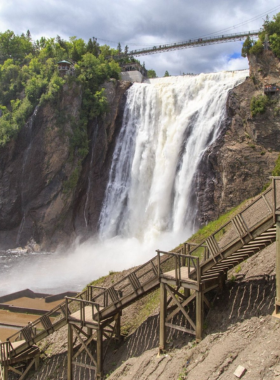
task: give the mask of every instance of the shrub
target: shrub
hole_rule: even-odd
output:
[[[279,155],[276,161],[275,166],[272,172],[272,176],[280,176],[280,155]]]
[[[253,117],[257,115],[257,114],[261,114],[265,112],[266,108],[267,105],[269,101],[267,96],[265,95],[259,95],[256,97],[252,97],[251,101],[250,106],[251,113]]]

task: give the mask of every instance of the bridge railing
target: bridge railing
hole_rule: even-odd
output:
[[[31,346],[34,342],[35,338],[42,333],[46,331],[51,331],[55,330],[56,326],[60,325],[62,320],[66,320],[67,313],[75,312],[77,307],[72,300],[68,304],[68,309],[66,309],[66,302],[64,301],[48,312],[41,316],[33,322],[29,322],[27,326],[19,330],[8,338],[7,340],[11,342],[19,341],[23,340]],[[87,300],[87,290],[80,292],[76,297],[76,299]]]
[[[8,365],[9,364],[9,360],[11,353],[13,350],[11,343],[8,341],[9,342],[4,342],[0,344],[0,364],[4,365]]]
[[[273,190],[271,187],[263,193],[239,213],[217,230],[198,246],[190,250],[189,254],[200,257],[201,259],[201,265],[210,259],[214,260],[218,260],[218,257],[222,251],[226,249],[236,242],[243,239],[268,218],[273,215]],[[276,212],[280,212],[280,180],[275,185],[275,198]]]
[[[181,42],[176,43],[166,44],[155,46],[151,46],[146,48],[133,50],[128,53],[127,55],[135,55],[146,52],[156,50],[163,50],[172,48],[176,48],[181,46],[194,45],[203,43],[207,43],[220,40],[226,40],[245,37],[249,35],[251,36],[255,36],[259,34],[259,31],[253,30],[255,31],[251,31],[239,33],[227,34],[216,36],[206,37],[186,40]]]
[[[158,269],[159,267],[158,276],[159,280],[164,277],[173,278],[178,286],[182,281],[195,280],[198,284],[200,281],[200,259],[196,256],[183,254],[175,252],[169,252],[157,250],[158,262]],[[194,276],[191,277],[192,273]],[[166,260],[161,260],[164,258]]]
[[[280,176],[274,176],[269,178],[273,179],[272,180],[272,192],[273,190],[272,197],[272,206],[273,210],[274,220],[276,223],[278,215],[280,215]]]
[[[158,268],[156,258],[153,258],[133,271],[117,282],[112,284],[110,287],[101,289],[94,289],[90,290],[90,300],[97,303],[106,305],[104,307],[108,307],[113,304],[117,304],[122,301],[128,296],[134,293],[138,294],[142,290],[145,285],[154,280],[157,279],[158,272]]]

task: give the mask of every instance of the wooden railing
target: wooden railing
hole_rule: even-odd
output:
[[[175,270],[175,277],[176,281],[181,281],[182,277],[181,273],[183,268],[187,268],[187,271],[189,278],[192,273],[196,273],[198,282],[200,281],[200,270],[199,257],[195,256],[182,254],[175,252],[169,252],[157,250],[158,264],[158,278],[160,279],[161,276],[164,276],[164,272],[166,272],[169,270]],[[161,255],[165,255],[165,261],[161,260]]]
[[[104,319],[127,306],[159,285],[159,277],[165,272],[175,269],[175,275],[178,281],[181,277],[181,270],[183,266],[188,268],[188,276],[195,281],[200,281],[200,277],[203,273],[204,267],[209,261],[218,262],[222,257],[222,252],[240,241],[245,243],[245,239],[252,238],[252,234],[258,227],[271,219],[275,220],[276,216],[280,214],[280,177],[273,177],[273,186],[263,193],[253,202],[228,222],[221,227],[200,244],[186,243],[175,252],[158,251],[158,255],[129,274],[108,288],[91,285],[73,299],[69,297],[62,303],[8,338],[8,342],[0,343],[0,350],[11,342],[24,339],[26,343],[12,351],[7,351],[11,355],[17,354],[66,324],[69,315],[79,310],[78,303],[81,310],[81,320],[84,320],[84,309],[86,305],[92,305],[94,318]],[[57,315],[55,322],[51,321],[52,315]]]
[[[2,365],[7,365],[9,360],[10,355],[13,351],[13,348],[10,342],[8,341],[6,342],[1,343],[0,348],[0,361]]]
[[[80,299],[69,297],[65,297],[66,303],[66,317],[67,323],[70,318],[69,307],[69,303],[72,303],[72,305],[76,303],[80,304],[79,305],[79,321],[81,321],[82,326],[85,325],[86,321],[86,314],[85,310],[87,306],[91,306],[91,316],[92,320],[96,320],[98,323],[100,318],[100,314],[99,312],[101,307],[98,303],[87,300]]]
[[[280,213],[280,181],[279,185],[269,189],[262,194],[249,205],[229,221],[219,228],[199,245],[189,251],[189,254],[193,256],[197,256],[201,258],[201,268],[207,260],[212,260],[215,262],[219,262],[221,253],[238,241],[242,241],[244,244],[244,238],[251,235],[252,232],[259,226],[269,219],[275,214]]]

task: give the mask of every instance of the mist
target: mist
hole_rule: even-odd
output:
[[[73,247],[68,250],[63,250],[59,249],[53,253],[39,253],[0,257],[0,263],[2,262],[0,273],[0,295],[11,293],[28,288],[35,292],[40,292],[50,294],[55,294],[67,291],[81,291],[90,282],[97,279],[102,276],[108,275],[110,271],[121,271],[144,263],[156,255],[155,249],[170,250],[190,236],[190,230],[183,233],[162,233],[157,239],[146,241],[141,241],[135,238],[122,238],[118,236],[102,242],[96,238],[92,238],[81,244],[78,239]]]

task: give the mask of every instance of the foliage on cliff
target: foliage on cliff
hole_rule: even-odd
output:
[[[46,38],[42,36],[40,40],[32,41],[30,32],[18,36],[9,30],[0,34],[0,146],[4,146],[11,138],[15,136],[33,112],[36,105],[51,100],[55,105],[64,82],[75,82],[82,86],[83,93],[81,118],[78,129],[85,134],[88,120],[94,116],[98,116],[106,111],[106,98],[99,86],[106,80],[110,78],[119,79],[120,67],[110,56],[116,55],[116,50],[112,49],[108,45],[99,46],[95,39],[89,39],[87,45],[84,40],[71,37],[67,42],[58,36],[54,38]],[[75,73],[73,77],[67,76],[61,77],[58,73],[57,62],[64,59],[75,63]]]
[[[249,54],[258,55],[262,53],[267,36],[270,48],[277,57],[280,58],[280,13],[273,16],[273,20],[269,21],[268,16],[263,24],[263,28],[259,34],[259,39],[255,42],[248,36],[243,45],[241,54],[245,57],[249,55]]]

